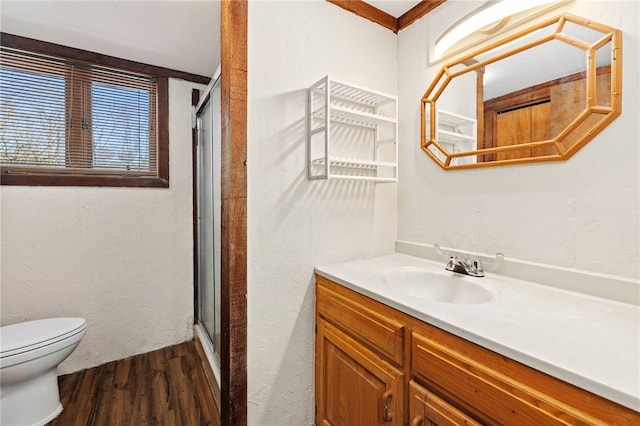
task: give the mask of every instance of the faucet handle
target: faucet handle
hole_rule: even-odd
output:
[[[458,263],[458,260],[456,256],[452,255],[451,255],[445,267],[446,270],[450,271],[454,271],[457,263]]]
[[[471,266],[471,270],[475,273],[479,275],[484,275],[484,269],[482,263],[480,259],[473,259],[470,266]]]

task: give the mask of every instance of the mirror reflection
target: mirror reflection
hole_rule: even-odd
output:
[[[563,15],[523,30],[507,38],[470,53],[444,66],[422,99],[422,149],[444,168],[462,168],[537,161],[560,160],[568,158],[591,139],[620,113],[621,60],[619,30],[569,15]]]

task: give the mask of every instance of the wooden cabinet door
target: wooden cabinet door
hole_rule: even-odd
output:
[[[481,424],[415,382],[410,381],[409,396],[410,400],[409,407],[411,415],[411,426],[480,426]]]
[[[398,318],[397,313],[390,308],[355,294],[351,297],[340,293],[340,288],[325,278],[318,276],[317,281],[316,304],[318,315],[325,320],[336,325],[343,331],[374,352],[383,356],[397,366],[402,366],[404,362],[405,326]]]
[[[331,426],[401,426],[403,421],[402,409],[403,405],[403,374],[379,356],[364,347],[356,341],[324,320],[318,318],[317,324],[316,347],[316,424]]]

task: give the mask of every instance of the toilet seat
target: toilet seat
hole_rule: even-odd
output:
[[[43,426],[55,418],[63,408],[60,401],[57,374],[58,366],[76,349],[86,332],[86,321],[81,318],[50,318],[0,327],[0,423],[8,425],[22,425]]]
[[[6,358],[28,352],[60,342],[64,340],[72,338],[79,334],[83,335],[86,328],[86,321],[82,318],[52,318],[25,322],[2,327],[0,334],[0,359],[6,360]]]

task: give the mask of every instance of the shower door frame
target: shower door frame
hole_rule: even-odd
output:
[[[193,94],[192,100],[195,104],[193,161],[194,241],[194,305],[195,331],[201,341],[205,353],[215,377],[216,399],[219,404],[219,389],[221,385],[221,301],[221,175],[220,170],[222,165],[221,152],[222,133],[221,128],[221,94],[220,67],[218,67],[200,100],[199,92]],[[205,300],[204,294],[209,290],[213,300]],[[202,222],[210,219],[211,223],[205,226]],[[208,254],[204,248],[205,246],[212,248]],[[203,126],[203,122],[208,122],[210,129]],[[203,136],[205,131],[210,131],[211,135]],[[206,212],[205,201],[211,210]],[[202,273],[206,269],[210,270],[210,274]],[[209,274],[210,281],[204,282]],[[209,302],[214,306],[204,306]],[[210,313],[213,319],[207,317]]]

